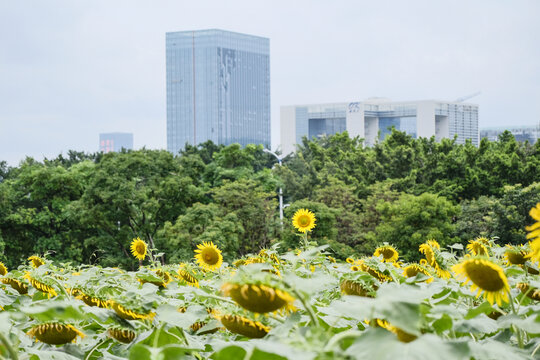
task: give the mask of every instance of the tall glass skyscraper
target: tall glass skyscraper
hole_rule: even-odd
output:
[[[167,123],[167,149],[175,154],[184,148],[187,143],[194,145],[210,140],[217,144],[239,143],[245,145],[252,143],[270,147],[270,82],[269,39],[260,37],[214,29],[210,30],[171,32],[166,34]]]

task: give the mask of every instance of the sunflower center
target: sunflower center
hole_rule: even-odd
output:
[[[499,271],[487,265],[479,263],[474,262],[470,262],[465,265],[465,269],[466,273],[473,283],[483,290],[495,292],[504,289],[505,285],[504,281]]]
[[[306,215],[303,215],[299,217],[298,220],[299,225],[303,227],[307,227],[310,223],[311,221],[310,217]]]
[[[137,253],[142,254],[146,253],[145,245],[142,243],[137,243],[136,245],[136,249]]]
[[[511,264],[517,264],[515,265],[523,264],[527,261],[526,260],[521,252],[507,251],[506,254],[508,259]]]
[[[216,264],[219,260],[219,255],[215,250],[211,248],[206,248],[208,249],[204,249],[202,253],[202,256],[206,264],[212,265]]]

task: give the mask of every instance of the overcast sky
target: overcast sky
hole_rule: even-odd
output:
[[[91,152],[98,151],[99,132],[133,132],[135,148],[165,149],[166,143],[165,32],[215,28],[268,37],[271,45],[272,143],[278,145],[279,107],[283,105],[326,102],[357,101],[376,96],[400,100],[436,99],[452,100],[478,91],[482,94],[469,101],[480,105],[480,126],[536,125],[540,119],[540,0],[431,1],[359,1],[280,0],[258,1],[210,1],[198,0],[184,1],[94,0],[90,1],[0,0],[0,159],[15,165],[27,155],[42,161],[43,156],[51,158],[70,149]]]

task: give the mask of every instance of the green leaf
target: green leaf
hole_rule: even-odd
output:
[[[210,359],[217,360],[241,359],[245,358],[247,352],[242,347],[234,345],[232,345],[223,348],[217,352],[216,352],[210,356]]]

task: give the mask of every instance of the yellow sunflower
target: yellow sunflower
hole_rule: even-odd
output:
[[[261,323],[242,316],[229,314],[220,317],[220,321],[227,329],[233,333],[239,334],[245,336],[249,338],[262,338],[270,331],[269,327]]]
[[[131,343],[135,338],[137,334],[133,331],[129,329],[119,327],[115,327],[113,328],[109,328],[108,331],[108,335],[112,338],[122,343],[127,344]]]
[[[62,345],[70,342],[74,342],[77,336],[83,337],[86,336],[72,325],[68,324],[56,323],[48,323],[34,326],[27,334],[31,336],[44,343],[52,345]]]
[[[22,282],[17,279],[9,277],[5,277],[0,279],[1,282],[7,285],[9,285],[18,292],[19,292],[19,294],[23,295],[28,293],[28,285]]]
[[[502,268],[498,265],[484,258],[469,258],[458,264],[453,266],[452,269],[456,274],[457,278],[466,279],[465,284],[472,281],[471,291],[477,291],[477,298],[483,292],[484,298],[492,304],[495,302],[501,307],[502,302],[509,302],[508,293],[510,289],[506,276]]]
[[[389,262],[393,263],[397,261],[399,256],[398,252],[393,246],[389,245],[384,245],[382,246],[377,248],[374,253],[373,256],[378,257],[382,255],[385,262]]]
[[[506,248],[504,255],[506,261],[505,261],[507,265],[521,265],[525,264],[526,261],[527,251],[524,250],[524,245],[518,246],[506,245],[507,250]]]
[[[433,281],[432,275],[428,272],[429,271],[422,266],[422,265],[413,263],[407,266],[403,269],[403,275],[408,278],[412,278],[416,276],[419,273],[423,274],[429,277],[430,278],[426,280],[426,283],[429,283]]]
[[[223,258],[221,252],[212,242],[203,242],[203,244],[199,244],[194,252],[198,254],[194,255],[199,266],[206,270],[214,271],[222,266]]]
[[[33,255],[28,258],[29,261],[31,261],[31,264],[33,268],[37,268],[45,264],[45,261],[41,258],[39,256]]]
[[[134,257],[141,261],[145,259],[147,252],[148,248],[146,242],[137,237],[132,240],[130,247],[132,253]]]
[[[55,289],[51,286],[33,277],[30,273],[26,273],[24,276],[30,283],[34,288],[38,290],[47,294],[48,294],[48,298],[50,298],[58,295]]]
[[[184,264],[181,264],[177,272],[178,272],[179,277],[184,281],[190,286],[199,287],[198,279],[196,277],[189,267]]]
[[[425,243],[420,245],[419,250],[425,256],[427,264],[435,269],[437,276],[444,279],[448,279],[451,275],[450,272],[445,269],[446,265],[443,263],[441,258],[437,259],[437,254],[440,253],[440,245],[434,240],[429,240]],[[423,265],[421,260],[420,264]]]
[[[527,283],[518,283],[516,287],[524,294],[531,299],[538,301],[540,301],[540,289],[533,287],[532,287]]]
[[[469,251],[472,255],[477,256],[487,256],[489,255],[488,251],[488,248],[485,243],[486,242],[480,241],[480,238],[475,240],[469,241],[468,245],[466,247],[467,251]]]
[[[264,313],[273,312],[281,309],[290,310],[294,308],[293,304],[295,300],[288,292],[271,286],[260,284],[247,284],[225,283],[222,288],[222,290],[226,296],[230,296],[238,305],[249,311],[256,313]]]
[[[526,230],[529,232],[525,238],[532,240],[530,242],[531,252],[526,256],[534,262],[540,262],[540,203],[537,203],[536,207],[532,208],[529,213],[532,218],[537,221],[533,225],[529,226],[526,226]]]
[[[292,223],[295,228],[301,233],[305,233],[312,230],[315,226],[316,218],[313,212],[306,209],[300,209],[295,212],[293,218]]]
[[[114,301],[110,302],[112,308],[116,313],[119,317],[125,320],[140,320],[147,319],[152,320],[156,314],[153,312],[145,312],[145,313],[130,309]]]
[[[0,275],[5,276],[8,272],[7,268],[1,261],[0,263]]]

